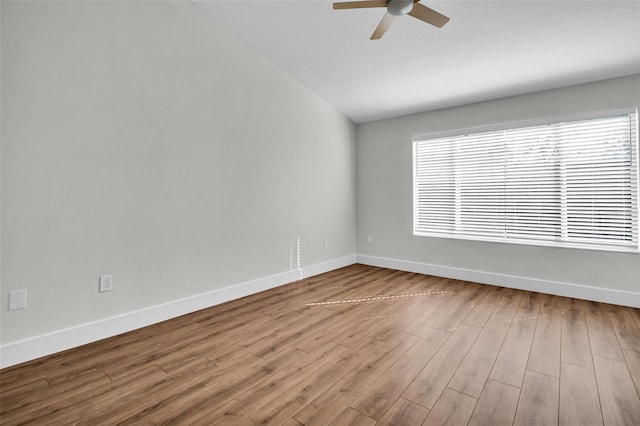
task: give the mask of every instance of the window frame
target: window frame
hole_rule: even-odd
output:
[[[557,115],[528,120],[505,122],[488,125],[421,134],[416,135],[411,139],[412,167],[412,235],[418,237],[442,238],[473,241],[481,241],[523,245],[542,246],[554,248],[562,247],[619,252],[640,253],[640,136],[639,127],[640,119],[637,106],[627,108],[603,110],[573,114]],[[416,153],[418,143],[443,138],[471,135],[481,133],[504,131],[529,127],[553,125],[566,122],[608,118],[635,113],[635,126],[634,133],[635,143],[631,147],[635,162],[635,168],[632,172],[632,177],[635,181],[635,199],[632,198],[632,204],[635,208],[631,215],[636,217],[634,246],[577,242],[557,240],[535,239],[499,238],[487,236],[450,233],[446,231],[440,232],[417,232],[416,225],[418,214],[418,209],[416,197],[418,183]],[[456,208],[454,215],[459,215],[460,211]]]

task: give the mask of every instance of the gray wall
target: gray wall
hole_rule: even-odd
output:
[[[640,293],[640,255],[636,253],[621,253],[500,243],[478,242],[441,238],[416,237],[412,236],[412,136],[544,118],[554,116],[632,107],[640,105],[640,76],[635,76],[593,83],[414,115],[372,122],[358,126],[357,147],[357,254],[477,271],[609,289]],[[373,236],[373,244],[366,243],[369,235]]]
[[[2,188],[2,278],[1,343],[6,343],[148,307],[289,270],[291,248],[301,236],[303,267],[355,254],[355,126],[327,103],[272,65],[188,2],[2,2]],[[28,288],[28,308],[7,312],[6,296],[9,289]],[[114,274],[114,292],[99,295],[97,279],[100,274]]]

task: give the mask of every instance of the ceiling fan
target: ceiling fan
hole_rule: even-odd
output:
[[[387,10],[384,16],[371,36],[371,40],[380,39],[389,28],[393,21],[395,16],[408,15],[440,28],[449,21],[449,18],[430,8],[419,3],[420,0],[371,0],[367,1],[357,1],[333,3],[333,9],[350,9],[365,8],[386,7]]]

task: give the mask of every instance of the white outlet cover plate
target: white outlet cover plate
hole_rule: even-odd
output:
[[[8,299],[9,303],[8,310],[14,310],[25,309],[27,304],[27,289],[21,289],[19,290],[10,290]]]
[[[111,275],[103,275],[99,277],[99,292],[108,292],[113,290],[113,276]]]

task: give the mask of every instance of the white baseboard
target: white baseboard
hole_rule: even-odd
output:
[[[465,269],[380,257],[364,255],[357,255],[357,262],[362,264],[443,277],[511,288],[595,301],[625,306],[640,308],[640,293],[636,293],[581,285],[561,282],[550,281]]]
[[[236,299],[276,287],[299,279],[300,275],[306,278],[356,263],[356,254],[304,267],[301,271],[288,271],[177,300],[104,319],[95,321],[10,343],[0,346],[0,368],[4,368],[123,333]]]

